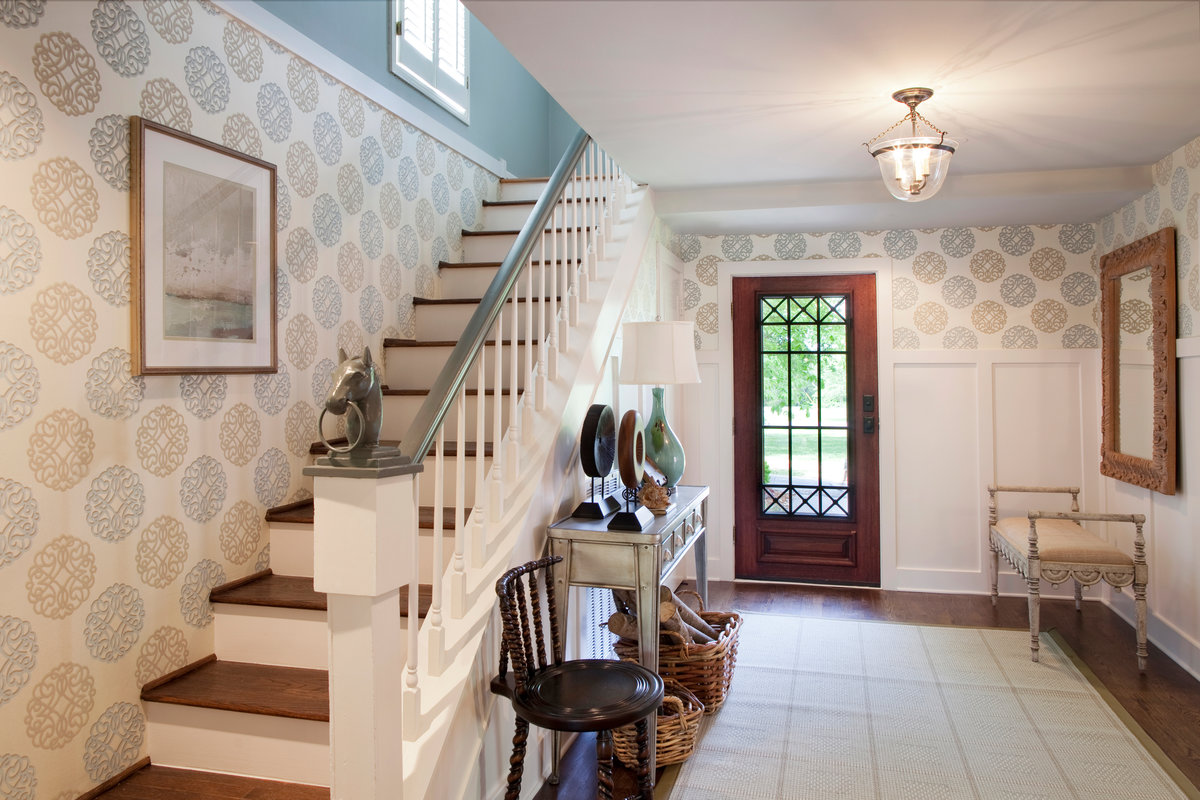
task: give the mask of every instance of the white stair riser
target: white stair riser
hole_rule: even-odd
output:
[[[383,396],[383,418],[381,438],[390,440],[403,439],[418,411],[426,399],[426,395],[410,396]],[[480,399],[479,395],[467,395],[466,400],[466,416],[465,437],[467,441],[476,441],[476,416]],[[483,395],[482,403],[484,407],[484,432],[486,437],[492,438],[494,426],[494,394]],[[458,422],[457,407],[452,407],[446,418],[445,435],[447,443],[457,442]],[[501,412],[502,429],[507,426],[510,413],[511,395],[502,395]],[[520,369],[525,368],[522,362]]]
[[[414,316],[417,339],[428,341],[455,341],[461,337],[470,318],[477,306],[471,302],[428,305],[414,305]],[[545,331],[550,332],[550,302],[546,300],[541,302],[534,302],[532,312],[527,311],[525,302],[518,303],[517,324],[517,334],[519,338],[536,338],[539,332],[538,313],[539,305],[545,321]],[[511,333],[511,306],[507,304],[503,312],[504,334],[506,339]],[[527,334],[526,316],[532,316],[532,337]],[[540,286],[539,277],[535,274],[535,293]],[[549,274],[547,274],[547,295],[549,292]],[[565,294],[560,287],[559,296]],[[524,282],[522,278],[521,285],[523,290]]]
[[[214,603],[215,623],[214,628],[215,654],[222,660],[328,670],[328,631],[325,611],[316,610],[254,606],[223,603]]]
[[[428,585],[433,583],[433,567],[434,531],[430,529],[421,529],[418,543],[420,550],[420,560],[418,572],[418,583]],[[454,531],[451,521],[443,530],[443,574],[452,561],[454,552]],[[402,629],[407,630],[407,616],[400,619]],[[464,512],[464,528],[468,527],[465,521],[468,516],[468,512]],[[403,655],[407,654],[407,641],[403,646]],[[446,502],[451,504],[453,500],[451,496]]]
[[[311,524],[287,523],[271,522],[270,526],[271,568],[277,574],[313,578],[314,556],[313,529]]]
[[[442,292],[441,296],[445,298],[474,298],[483,297],[497,273],[497,268],[492,266],[487,267],[449,267],[439,270],[441,281]]]
[[[423,506],[434,506],[434,487],[433,474],[435,467],[435,459],[430,455],[423,461],[425,469],[419,480],[419,503]],[[446,457],[444,464],[443,502],[446,507],[454,505],[457,482],[455,459]],[[465,503],[469,506],[474,503],[476,462],[475,457],[466,457],[464,466],[465,472],[464,491]],[[486,479],[491,459],[484,458],[484,474]]]
[[[385,382],[388,387],[394,389],[427,389],[432,385],[445,365],[454,346],[450,345],[416,347],[391,347],[386,350]],[[523,372],[524,356],[522,347],[513,348],[506,343],[502,348],[502,378],[506,388],[511,380],[511,359],[514,352],[518,354],[518,389],[523,384],[524,378]],[[496,385],[495,347],[488,345],[485,350],[484,376],[488,387]],[[466,387],[470,389],[478,388],[478,370],[474,368],[468,372]]]
[[[500,234],[463,235],[463,262],[503,261],[515,243],[516,233]],[[586,227],[576,228],[572,226],[566,229],[555,229],[561,231],[555,239],[547,238],[545,246],[545,255],[547,260],[556,260],[565,258],[578,259],[581,253],[586,251],[589,233]],[[541,244],[535,244],[533,254],[534,260],[541,260],[542,254]]]
[[[538,200],[546,185],[546,181],[536,181],[534,182],[514,182],[501,184],[499,200]],[[569,198],[588,196],[595,197],[600,196],[599,188],[599,182],[591,179],[585,180],[579,179],[567,185],[565,195]],[[610,181],[610,191],[613,186]]]
[[[147,744],[156,765],[236,774],[260,778],[328,786],[330,782],[329,726],[327,722],[311,721],[152,702],[145,704],[147,715]]]
[[[487,206],[483,208],[481,230],[518,230],[522,228],[534,207],[532,203],[512,206]],[[562,225],[563,213],[561,208],[556,208],[554,216],[554,223],[556,227]],[[566,217],[568,221],[572,219],[570,210],[567,210]]]

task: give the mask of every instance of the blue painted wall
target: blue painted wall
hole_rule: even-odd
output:
[[[510,171],[521,178],[548,175],[577,128],[561,108],[480,22],[470,18],[470,124],[466,124],[389,71],[388,61],[389,43],[388,0],[337,0],[333,3],[310,0],[254,0],[258,5],[343,60],[493,156],[505,160]]]

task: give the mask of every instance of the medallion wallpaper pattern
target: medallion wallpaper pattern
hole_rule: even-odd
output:
[[[1177,333],[1180,338],[1200,336],[1200,229],[1200,136],[1156,163],[1152,171],[1154,187],[1144,195],[1101,220],[1098,225],[1098,253],[1104,255],[1165,227],[1176,227]],[[1122,329],[1129,334],[1148,333],[1150,328],[1148,305],[1143,313],[1122,321]]]
[[[696,321],[696,349],[718,349],[717,271],[722,262],[891,257],[893,348],[899,350],[1099,348],[1099,257],[1161,228],[1174,225],[1176,234],[1180,337],[1200,335],[1193,321],[1200,312],[1200,210],[1200,141],[1198,137],[1156,163],[1152,169],[1154,186],[1148,193],[1094,224],[1035,225],[852,232],[745,235],[675,235],[671,247],[685,263],[683,298],[684,318]]]
[[[301,475],[338,348],[379,350],[381,338],[411,336],[413,295],[435,295],[437,261],[461,259],[461,230],[477,227],[482,200],[497,197],[497,177],[220,10],[198,0],[0,1],[0,459],[0,799],[63,800],[76,797],[146,754],[146,721],[138,698],[141,684],[212,652],[210,588],[268,565],[265,509],[309,494]],[[131,377],[130,368],[129,116],[135,113],[278,165],[278,374]]]

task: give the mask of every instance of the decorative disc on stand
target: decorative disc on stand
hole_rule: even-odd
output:
[[[617,439],[615,417],[611,407],[605,404],[593,404],[588,411],[582,426],[580,438],[580,461],[584,472],[591,480],[591,499],[581,503],[571,515],[576,518],[602,519],[619,508],[621,503],[614,497],[603,495],[603,480],[611,471],[616,453]],[[596,479],[601,481],[601,498],[596,498]]]
[[[636,410],[631,409],[624,414],[618,431],[617,442],[617,460],[620,477],[624,487],[625,509],[616,513],[608,526],[609,530],[642,531],[653,522],[653,514],[638,501],[637,496],[645,470],[645,442],[642,418]]]

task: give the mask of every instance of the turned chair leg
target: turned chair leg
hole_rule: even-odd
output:
[[[1134,583],[1134,589],[1137,637],[1137,647],[1136,651],[1139,671],[1144,673],[1146,666],[1148,654],[1147,645],[1147,616],[1146,585]]]
[[[636,736],[638,756],[638,766],[637,770],[639,795],[640,800],[654,800],[653,781],[649,768],[650,752],[648,726],[648,720],[644,718],[636,723]]]
[[[613,778],[613,742],[611,730],[604,730],[597,733],[596,745],[597,751],[597,797],[601,800],[613,800],[614,783]]]
[[[998,590],[999,552],[993,541],[992,543],[989,538],[990,559],[991,597],[992,606],[997,606]]]
[[[1028,578],[1028,607],[1030,630],[1031,661],[1039,662],[1039,653],[1040,643],[1039,639],[1040,627],[1040,578]]]
[[[507,788],[504,800],[519,800],[523,769],[523,763],[526,751],[526,743],[528,738],[529,722],[517,716],[513,742],[513,750],[510,760],[510,769],[507,781]]]

